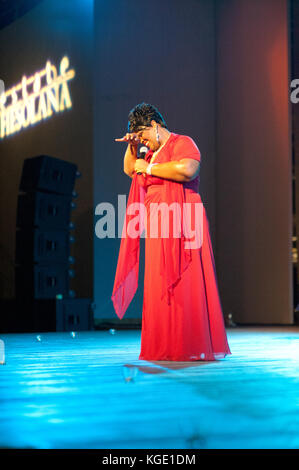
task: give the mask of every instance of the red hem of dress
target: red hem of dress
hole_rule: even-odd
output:
[[[214,353],[213,356],[207,356],[206,354],[204,358],[201,357],[201,355],[197,356],[187,357],[171,358],[168,356],[156,358],[154,357],[148,358],[144,356],[139,355],[139,360],[154,361],[163,361],[184,362],[210,362],[225,358],[228,355],[232,355],[231,351],[226,353]]]

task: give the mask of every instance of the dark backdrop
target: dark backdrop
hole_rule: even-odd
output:
[[[215,43],[214,1],[190,0],[183,2],[179,0],[142,2],[135,0],[128,1],[116,0],[109,2],[100,0],[95,3],[95,75],[94,156],[94,199],[95,205],[103,201],[112,202],[116,208],[117,194],[128,194],[131,181],[123,172],[123,156],[126,145],[115,143],[113,139],[126,133],[128,111],[135,105],[143,101],[156,105],[164,117],[170,130],[178,133],[190,135],[197,143],[202,153],[201,177],[200,190],[211,223],[212,239],[215,235]],[[110,299],[112,291],[120,239],[99,239],[95,236],[94,249],[95,264],[94,275],[94,294],[97,307],[96,314],[98,318],[116,318]],[[142,307],[142,275],[139,289],[124,318],[140,318]],[[143,274],[143,262],[139,269]]]
[[[45,0],[38,5],[21,18],[0,31],[0,70],[7,89],[20,82],[23,75],[29,76],[45,67],[46,61],[50,60],[59,69],[59,63],[63,56],[69,56],[70,68],[74,68],[77,75],[69,82],[69,86],[73,107],[10,136],[0,140],[0,192],[1,196],[0,217],[1,228],[0,241],[1,258],[0,269],[0,298],[10,298],[14,296],[14,261],[17,195],[24,158],[44,154],[63,159],[77,164],[82,176],[76,183],[76,190],[79,194],[77,201],[77,208],[73,213],[72,221],[77,225],[74,233],[76,240],[73,251],[76,261],[75,267],[76,277],[71,283],[78,297],[92,297],[92,225],[93,221],[92,167],[92,79],[93,1]]]

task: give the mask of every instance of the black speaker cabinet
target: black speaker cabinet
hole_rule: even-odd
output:
[[[15,260],[16,264],[48,263],[53,264],[69,263],[70,251],[70,233],[67,231],[59,231],[49,230],[47,231],[35,228],[37,229],[21,229],[16,231],[16,245]]]
[[[15,259],[15,277],[16,299],[21,302],[25,302],[30,312],[30,301],[35,301],[41,299],[56,299],[56,296],[67,298],[72,298],[76,295],[70,288],[70,278],[74,277],[75,271],[70,268],[70,264],[74,264],[74,259],[70,255],[70,244],[76,240],[69,232],[75,227],[71,222],[71,212],[77,205],[71,200],[78,195],[73,191],[75,180],[80,175],[75,164],[45,155],[25,159],[19,188],[22,193],[18,195],[17,205]]]
[[[47,193],[36,192],[21,194],[18,197],[17,216],[16,227],[36,227],[45,228],[46,230],[53,229],[68,229],[70,224],[70,217],[72,208],[74,204],[71,197]]]
[[[49,156],[42,155],[36,157],[25,159],[20,184],[20,191],[43,191],[66,195],[71,195],[74,187],[77,170],[77,166],[75,164]]]
[[[34,313],[34,327],[35,331],[75,331],[93,330],[94,328],[93,305],[92,300],[87,298],[77,298],[75,299],[60,299],[62,300],[53,299],[35,300],[33,309]]]
[[[73,332],[81,331],[94,330],[94,303],[90,298],[58,299],[53,299],[30,299],[26,300],[12,299],[0,299],[0,333],[34,332],[39,333],[44,332],[67,331]]]
[[[32,298],[36,299],[51,298],[56,298],[56,295],[62,295],[68,297],[70,296],[70,277],[71,271],[67,264],[61,263],[62,264],[44,265],[21,265],[15,267],[15,275],[16,297],[20,299],[25,299]]]

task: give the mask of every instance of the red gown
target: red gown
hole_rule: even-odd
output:
[[[140,360],[195,361],[212,361],[231,353],[228,345],[217,281],[215,264],[209,231],[209,225],[205,209],[198,193],[199,176],[187,183],[179,183],[161,178],[150,176],[136,175],[133,180],[127,206],[133,201],[145,205],[146,215],[139,211],[140,234],[145,222],[145,267]],[[139,238],[126,237],[122,239],[112,298],[117,314],[121,319],[136,290],[138,281],[139,249]],[[191,158],[200,161],[201,157],[199,150],[190,137],[172,133],[155,159],[155,163]],[[190,232],[184,230],[184,208],[188,205],[193,208],[201,206],[201,218],[196,220],[193,210],[189,230],[196,229],[199,243],[186,245],[186,240],[191,239]],[[170,216],[168,224],[169,236],[163,232],[162,226],[166,216],[154,210],[159,204],[167,202],[168,206],[175,202],[181,218],[173,220],[172,211],[169,211]],[[158,231],[152,236],[150,221],[154,212],[158,223]],[[149,151],[146,157],[147,162],[151,159],[153,152]],[[174,233],[179,225],[181,236]],[[131,218],[125,223],[124,230],[128,227]]]

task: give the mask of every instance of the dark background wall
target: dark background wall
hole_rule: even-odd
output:
[[[200,190],[210,220],[212,240],[215,236],[215,168],[216,164],[215,145],[215,88],[216,84],[215,61],[215,10],[213,1],[197,0],[162,2],[156,0],[149,2],[115,0],[110,2],[100,0],[95,3],[95,66],[94,165],[94,205],[104,201],[111,202],[117,207],[117,194],[128,194],[131,181],[123,172],[123,159],[125,144],[114,143],[114,138],[126,133],[128,111],[134,106],[143,101],[156,105],[164,117],[171,131],[189,135],[196,141],[202,153],[201,177]],[[108,318],[116,318],[110,298],[112,291],[120,239],[99,239],[95,236],[94,247],[95,268],[94,273],[94,294],[97,307],[96,315],[99,319]],[[143,285],[141,276],[139,289],[124,318],[141,318]],[[144,270],[141,262],[141,274]],[[95,215],[95,222],[100,218]]]
[[[7,89],[21,81],[23,75],[29,76],[45,67],[46,61],[50,60],[59,69],[60,61],[64,55],[69,56],[70,66],[77,74],[69,83],[73,107],[25,129],[0,141],[0,190],[1,198],[0,215],[1,219],[0,248],[0,298],[9,298],[14,296],[14,265],[17,197],[20,178],[24,159],[38,155],[45,154],[75,163],[82,174],[82,178],[77,180],[75,189],[79,193],[77,208],[73,213],[72,221],[77,225],[74,233],[76,240],[73,251],[76,261],[75,267],[76,276],[71,285],[79,297],[92,297],[92,238],[93,228],[92,203],[92,84],[93,2],[89,0],[83,2],[79,0],[45,0],[22,17],[0,31],[0,70]]]
[[[122,172],[123,146],[114,143],[114,138],[125,133],[127,113],[137,102],[146,101],[158,106],[172,131],[190,135],[195,139],[202,153],[200,192],[208,213],[224,314],[231,312],[238,323],[293,323],[292,249],[291,148],[289,86],[288,2],[284,0],[238,0],[149,2],[124,2],[116,0],[108,4],[103,1],[96,2],[95,17],[96,70],[98,77],[95,87],[95,203],[105,200],[116,202],[116,195],[128,193],[130,181]],[[110,299],[120,240],[99,240],[95,238],[94,292],[96,300],[98,317],[115,317]],[[126,314],[126,318],[140,316],[142,284],[139,293]]]
[[[217,2],[217,164],[216,168],[217,208],[217,265],[222,296],[224,305],[239,323],[293,323],[292,248],[292,173],[290,99],[288,2],[284,0],[226,0]]]

